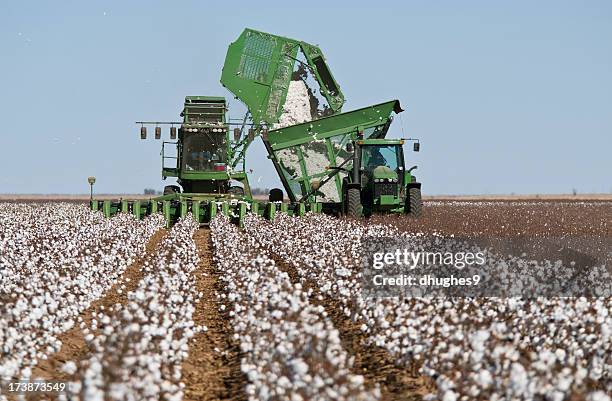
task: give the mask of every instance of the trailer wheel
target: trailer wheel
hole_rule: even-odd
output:
[[[228,194],[238,195],[239,196],[244,196],[245,192],[244,193],[244,188],[239,186],[230,186],[228,190]]]
[[[414,187],[408,189],[408,196],[406,200],[406,213],[414,217],[420,217],[422,214],[422,205],[421,192],[420,188]]]
[[[359,188],[349,188],[347,191],[347,214],[349,217],[358,218],[362,217],[363,211],[363,207],[361,203],[361,194]]]
[[[168,185],[166,186],[165,186],[163,191],[163,195],[169,195],[177,193],[180,193],[180,187],[176,185]]]
[[[269,201],[272,202],[283,202],[284,198],[284,194],[282,190],[278,188],[274,188],[269,191]]]

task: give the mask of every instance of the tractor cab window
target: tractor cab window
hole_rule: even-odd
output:
[[[185,138],[183,146],[184,169],[188,171],[217,171],[219,166],[224,166],[226,163],[225,134],[221,133],[197,133]]]
[[[362,168],[363,168],[370,172],[379,166],[385,166],[393,170],[397,170],[398,166],[399,146],[395,145],[367,145],[362,147]]]

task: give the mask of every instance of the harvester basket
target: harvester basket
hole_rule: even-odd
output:
[[[319,48],[308,43],[249,29],[245,29],[237,40],[229,46],[222,73],[221,83],[247,105],[255,125],[262,123],[271,126],[278,121],[282,112],[299,51],[303,52],[309,69],[319,83],[322,96],[326,98],[331,110],[335,112],[340,110],[344,101],[344,97],[332,75]]]
[[[332,167],[343,167],[350,170],[352,153],[347,150],[347,144],[356,138],[361,131],[364,138],[384,138],[392,120],[392,112],[398,113],[402,111],[399,101],[395,100],[344,113],[337,114],[308,122],[270,131],[264,141],[269,154],[291,201],[314,201],[326,203],[339,202],[341,198],[342,180],[346,173]]]

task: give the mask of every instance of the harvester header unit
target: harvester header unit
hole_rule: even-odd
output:
[[[230,215],[239,225],[248,211],[272,218],[277,211],[299,216],[310,211],[358,217],[375,213],[406,213],[417,217],[421,212],[420,184],[412,173],[416,166],[406,170],[403,149],[405,140],[414,141],[413,149],[418,152],[420,144],[416,139],[385,139],[395,114],[402,112],[399,101],[394,100],[346,112],[341,111],[345,99],[320,49],[312,44],[245,28],[238,39],[229,46],[220,82],[247,106],[248,111],[242,119],[229,119],[225,98],[208,96],[186,96],[182,113],[183,121],[167,122],[140,122],[142,139],[147,137],[147,126],[155,126],[155,139],[161,138],[161,125],[170,125],[170,141],[162,142],[162,178],[176,178],[177,185],[167,185],[162,196],[143,201],[91,201],[92,208],[110,216],[118,212],[130,212],[139,217],[152,213],[163,212],[169,224],[190,212],[199,223],[206,224],[219,212]],[[246,149],[260,135],[284,188],[271,190],[268,201],[253,199],[246,168]]]

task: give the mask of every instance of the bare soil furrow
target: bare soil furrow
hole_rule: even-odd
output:
[[[277,265],[290,276],[292,282],[301,284],[305,291],[312,290],[310,301],[315,305],[320,305],[324,307],[327,315],[339,332],[341,343],[348,354],[354,357],[354,362],[351,370],[353,374],[363,375],[367,388],[374,388],[378,385],[381,391],[381,400],[389,401],[394,400],[421,400],[424,395],[430,392],[435,387],[430,379],[417,373],[419,367],[413,366],[407,368],[395,364],[392,356],[383,348],[367,342],[367,336],[360,330],[360,324],[355,322],[343,312],[343,305],[338,301],[320,293],[317,285],[310,280],[302,279],[296,269],[276,254],[271,254]]]
[[[222,293],[224,289],[212,260],[210,233],[209,229],[199,229],[194,236],[200,259],[200,265],[194,277],[198,291],[205,295],[197,305],[193,318],[196,324],[206,326],[208,330],[196,334],[189,344],[189,356],[182,366],[183,382],[187,384],[184,393],[184,400],[242,400],[246,399],[245,387],[246,379],[240,369],[240,351],[238,342],[234,340],[230,317],[220,311],[221,301],[216,297],[216,293]]]
[[[151,237],[146,246],[145,253],[127,268],[121,280],[110,289],[105,296],[92,303],[90,307],[82,314],[82,320],[88,328],[94,316],[102,308],[107,309],[118,303],[127,304],[127,294],[136,288],[144,273],[142,269],[145,261],[154,254],[157,246],[167,234],[167,229],[160,229]],[[74,327],[62,334],[59,339],[63,343],[60,351],[49,356],[48,360],[41,360],[33,370],[32,378],[38,377],[48,380],[73,380],[72,375],[66,373],[61,369],[67,361],[74,361],[77,365],[89,355],[91,351],[88,346],[79,322]]]

